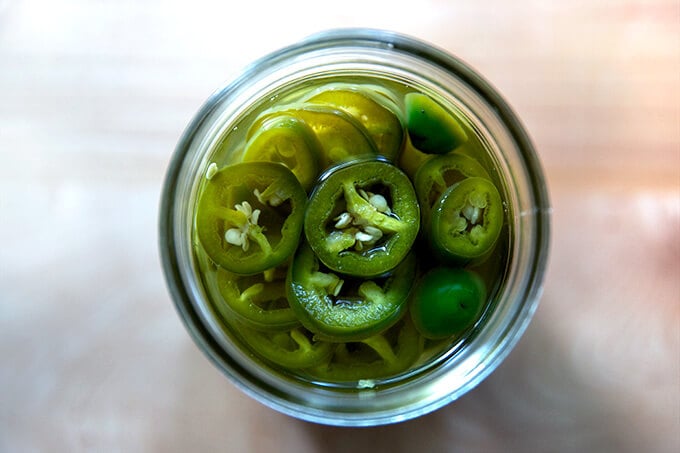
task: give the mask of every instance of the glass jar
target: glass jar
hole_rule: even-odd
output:
[[[280,412],[309,421],[341,426],[367,426],[394,423],[423,415],[450,403],[473,388],[492,372],[510,352],[526,328],[538,304],[548,254],[550,209],[544,178],[533,147],[519,120],[505,101],[487,81],[455,57],[419,40],[390,32],[362,29],[324,32],[256,61],[237,78],[211,96],[191,122],[178,144],[168,170],[162,195],[160,217],[160,252],[169,289],[179,314],[197,345],[217,367],[248,395]],[[303,81],[337,74],[357,74],[391,80],[435,95],[461,113],[484,140],[495,175],[504,187],[509,239],[507,259],[490,309],[467,338],[432,360],[396,377],[348,386],[333,385],[302,379],[267,366],[239,345],[238,339],[219,321],[209,303],[208,291],[202,281],[194,249],[194,214],[199,184],[205,176],[217,143],[230,134],[238,134],[239,120],[257,104],[275,99],[283,88]]]

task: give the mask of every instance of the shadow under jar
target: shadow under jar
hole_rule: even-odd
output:
[[[309,421],[333,425],[366,426],[394,423],[429,413],[466,393],[492,372],[509,353],[527,327],[540,297],[548,250],[550,209],[544,180],[533,146],[514,112],[488,82],[456,58],[419,40],[386,31],[354,29],[324,32],[258,60],[205,103],[182,136],[169,167],[161,199],[160,250],[168,286],[178,312],[197,345],[216,366],[247,394],[280,412]]]

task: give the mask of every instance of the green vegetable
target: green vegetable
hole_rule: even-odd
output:
[[[481,259],[493,250],[502,228],[504,215],[501,197],[495,186],[487,179],[475,177],[466,179],[452,186],[444,192],[433,206],[429,231],[431,241],[436,251],[445,258],[464,264],[473,259]]]
[[[379,153],[389,159],[394,160],[399,156],[404,138],[404,130],[401,123],[395,113],[384,106],[388,101],[384,98],[381,103],[369,90],[358,85],[344,84],[334,84],[323,88],[320,92],[312,94],[305,102],[331,105],[350,114],[364,126],[373,140]]]
[[[333,341],[354,341],[367,338],[385,329],[398,320],[406,308],[406,302],[412,286],[415,269],[415,256],[411,253],[389,276],[370,280],[366,279],[353,279],[333,273],[321,267],[319,261],[310,248],[305,243],[296,255],[290,269],[287,282],[289,303],[304,326],[321,338]]]
[[[445,155],[432,157],[421,165],[416,174],[414,183],[424,225],[430,221],[430,211],[443,192],[453,185],[469,177],[488,177],[486,170],[476,161],[472,158],[458,153],[452,153]]]
[[[448,153],[467,140],[467,133],[454,117],[439,104],[428,96],[420,93],[410,93],[405,96],[406,117],[408,132],[414,146],[423,152],[431,154],[443,154]]]
[[[293,116],[305,122],[314,132],[322,148],[319,157],[322,168],[327,168],[332,165],[355,157],[377,154],[377,149],[369,133],[363,125],[351,115],[342,110],[329,105],[306,103],[297,103],[292,105],[285,106],[263,112],[258,118],[250,129],[248,134],[249,138],[258,132],[271,117],[280,115]]]
[[[265,272],[251,276],[245,276],[234,274],[218,269],[216,275],[218,289],[222,298],[215,301],[216,309],[228,320],[236,319],[249,327],[260,330],[283,330],[290,329],[300,324],[295,314],[288,304],[285,284],[286,268],[280,269],[271,269]]]
[[[433,269],[423,276],[416,288],[411,306],[411,316],[418,331],[426,338],[439,339],[461,334],[474,325],[479,316],[486,301],[486,290],[481,279],[477,274],[463,269],[440,267]]]
[[[355,276],[372,277],[389,271],[399,264],[408,253],[418,233],[420,220],[418,204],[413,186],[407,176],[396,167],[384,161],[375,160],[358,162],[336,168],[324,178],[311,195],[304,221],[304,230],[308,242],[323,264],[335,271]]]
[[[262,332],[240,325],[239,331],[253,350],[269,361],[290,369],[308,368],[318,366],[329,359],[333,351],[331,343],[313,340],[300,328],[295,328],[285,332]]]
[[[341,343],[336,346],[332,358],[309,371],[315,376],[331,381],[341,382],[346,381],[363,381],[393,375],[405,371],[417,360],[423,349],[423,340],[416,330],[410,318],[406,317],[391,328],[382,333],[357,342]],[[370,388],[370,381],[362,384]]]
[[[311,128],[301,120],[295,117],[283,114],[267,118],[262,125],[246,143],[243,158],[244,162],[260,161],[281,163],[287,166],[297,178],[302,186],[307,190],[312,187],[320,171],[318,157],[321,151],[321,145]]]
[[[267,162],[253,162],[230,165],[216,172],[206,183],[197,205],[196,218],[197,235],[207,255],[218,265],[229,272],[246,275],[259,273],[280,264],[292,255],[297,246],[302,228],[306,201],[306,193],[292,172],[282,164]]]

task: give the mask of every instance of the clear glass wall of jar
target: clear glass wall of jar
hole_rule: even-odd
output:
[[[162,195],[160,218],[160,251],[169,289],[180,316],[195,342],[211,361],[242,390],[257,400],[283,413],[309,421],[341,426],[368,426],[399,422],[431,412],[455,400],[473,388],[494,370],[510,352],[526,328],[539,301],[548,255],[550,210],[546,187],[538,159],[528,136],[516,115],[491,85],[457,58],[424,42],[391,32],[361,29],[324,32],[256,61],[237,78],[210,97],[193,119],[178,144],[168,170]],[[257,104],[274,97],[285,87],[304,81],[334,74],[358,74],[396,81],[436,95],[461,111],[487,143],[496,176],[505,186],[510,239],[507,263],[502,281],[494,297],[492,308],[465,343],[404,374],[368,385],[340,386],[308,381],[276,370],[255,359],[240,346],[237,338],[219,322],[210,306],[193,249],[193,218],[199,181],[205,175],[215,144],[228,133],[237,133],[239,120]]]

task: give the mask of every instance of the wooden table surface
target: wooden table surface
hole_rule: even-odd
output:
[[[654,0],[381,1],[349,0],[332,4],[315,1],[237,2],[134,0],[0,0],[0,451],[250,451],[332,452],[337,451],[680,451],[680,7],[678,1]],[[526,335],[499,369],[470,394],[435,413],[403,424],[369,429],[341,429],[313,425],[276,413],[243,395],[198,351],[178,318],[165,287],[157,249],[157,208],[163,175],[180,133],[207,96],[253,59],[322,29],[351,26],[386,28],[423,38],[461,57],[491,80],[515,108],[535,141],[546,172],[554,210],[551,259],[542,302]]]

